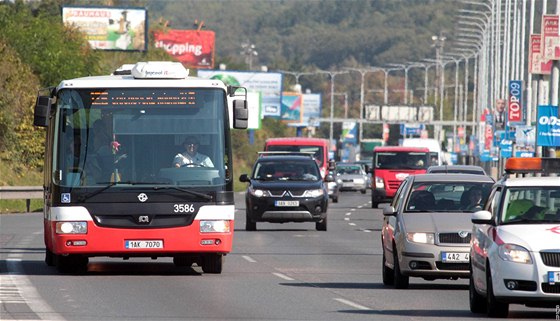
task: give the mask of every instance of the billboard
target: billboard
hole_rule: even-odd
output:
[[[544,105],[539,105],[537,111],[537,146],[560,146],[560,121],[558,117],[558,106]]]
[[[145,8],[115,7],[91,7],[63,6],[62,11],[62,17],[64,25],[77,28],[86,35],[86,38],[92,48],[98,50],[146,51],[147,37],[147,12]]]
[[[522,80],[509,80],[509,98],[508,103],[507,118],[508,122],[512,124],[519,123],[524,123],[525,119],[525,113],[524,109],[522,105]]]
[[[542,20],[542,31],[541,35],[542,39],[541,47],[541,51],[545,60],[560,60],[560,45],[559,26],[558,28],[559,20],[559,15],[543,15]]]
[[[198,71],[198,76],[204,78],[217,79],[221,80],[228,85],[246,87],[248,91],[261,92],[262,116],[271,116],[279,118],[281,110],[282,77],[282,73],[254,72],[231,71],[213,70],[208,70],[202,69]]]
[[[541,46],[542,40],[540,34],[532,34],[530,35],[529,62],[529,72],[533,74],[540,74],[547,75],[551,74],[552,66],[552,61],[548,60],[546,62],[543,55],[541,52]]]
[[[214,68],[215,34],[213,31],[191,30],[170,30],[166,32],[154,32],[155,47],[164,49],[170,55],[187,67],[192,68],[210,69]]]
[[[302,118],[302,123],[308,123],[309,126],[313,126],[317,127],[321,124],[318,120],[321,116],[321,107],[322,109],[321,100],[321,94],[303,94],[302,109],[303,113]]]
[[[281,114],[280,119],[283,120],[301,122],[302,108],[302,97],[301,93],[287,92],[282,93],[281,106]]]

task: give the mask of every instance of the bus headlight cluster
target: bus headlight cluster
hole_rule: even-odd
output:
[[[231,231],[231,228],[230,221],[224,220],[213,220],[211,221],[200,221],[200,232],[203,233],[227,233]]]
[[[56,233],[59,234],[87,234],[87,222],[81,221],[74,222],[72,221],[67,221],[63,222],[57,222],[56,225]]]

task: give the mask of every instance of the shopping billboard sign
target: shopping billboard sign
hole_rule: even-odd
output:
[[[543,15],[542,20],[542,30],[541,37],[542,35],[541,51],[545,60],[560,60],[560,47],[559,24],[559,15]]]
[[[558,106],[546,105],[539,105],[537,111],[537,146],[560,146],[560,120],[558,117]]]
[[[169,30],[166,32],[154,32],[155,47],[164,49],[170,55],[187,67],[189,68],[210,69],[214,68],[215,35],[214,31],[192,30]]]
[[[550,75],[552,68],[552,61],[550,60],[545,61],[543,54],[541,52],[541,46],[542,40],[540,34],[531,34],[530,37],[529,60],[528,58],[529,66],[529,72],[533,74],[537,74]]]
[[[67,26],[72,26],[79,29],[85,36],[92,49],[101,50],[140,51],[146,51],[147,35],[147,12],[145,8],[117,7],[96,7],[74,6],[63,6],[62,11],[62,16],[63,24]]]
[[[525,112],[522,105],[522,80],[510,80],[508,88],[509,88],[509,94],[507,115],[507,119],[510,124],[520,123],[524,123],[525,118],[524,115]]]

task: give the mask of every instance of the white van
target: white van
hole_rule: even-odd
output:
[[[402,147],[427,147],[430,152],[432,162],[428,165],[443,165],[447,163],[444,155],[441,149],[440,143],[436,139],[422,138],[407,138],[402,141]]]

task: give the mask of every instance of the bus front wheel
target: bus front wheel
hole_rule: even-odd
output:
[[[219,254],[208,254],[202,257],[202,264],[201,266],[204,273],[219,274],[222,272],[224,257],[223,259],[223,255]]]

